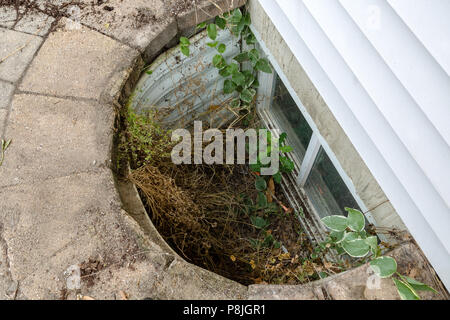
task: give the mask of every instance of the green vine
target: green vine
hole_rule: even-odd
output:
[[[239,96],[231,101],[231,107],[236,108],[248,109],[254,100],[259,86],[257,75],[258,71],[269,73],[273,73],[268,59],[262,58],[261,52],[256,48],[256,39],[250,28],[251,20],[249,13],[243,13],[239,8],[216,17],[214,23],[207,24],[205,21],[197,26],[198,29],[206,28],[208,37],[212,41],[207,43],[208,46],[216,49],[218,53],[212,58],[212,64],[217,68],[220,75],[225,78],[223,89],[223,94],[230,94],[236,91]],[[227,29],[235,36],[253,48],[247,51],[244,51],[233,57],[234,62],[228,63],[223,55],[226,51],[227,45],[216,40],[219,28],[223,30]],[[180,37],[180,50],[185,56],[190,56],[190,40],[185,37]],[[243,70],[242,63],[247,61],[249,62],[250,70]]]

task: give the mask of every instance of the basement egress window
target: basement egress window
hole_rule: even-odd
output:
[[[314,124],[306,118],[311,119],[306,112],[301,110],[301,103],[298,98],[294,101],[295,94],[292,89],[288,91],[289,84],[285,85],[281,77],[282,73],[279,68],[272,68],[277,71],[272,74],[259,73],[261,86],[257,94],[262,97],[258,104],[258,112],[268,128],[276,129],[280,132],[287,132],[289,144],[295,149],[290,156],[298,168],[293,174],[294,185],[305,193],[311,208],[311,216],[319,227],[317,230],[322,231],[320,219],[326,216],[339,214],[346,215],[344,208],[349,207],[364,211],[364,205],[359,201],[355,201],[355,195],[350,192],[352,186],[349,177],[342,178],[344,173],[336,159],[332,161],[330,156],[326,152],[317,129],[313,130]],[[276,66],[276,61],[272,60],[266,48],[266,53],[272,64]],[[303,192],[298,190],[299,194]],[[339,172],[336,167],[340,168]]]
[[[236,92],[227,94],[223,92],[224,79],[211,63],[218,50],[207,45],[209,39],[204,31],[192,37],[189,56],[181,55],[179,46],[161,54],[143,73],[127,105],[136,114],[127,120],[140,135],[142,127],[137,126],[136,117],[151,114],[150,123],[157,123],[163,130],[142,124],[146,132],[160,132],[182,128],[191,130],[195,121],[201,120],[203,128],[268,128],[276,138],[285,131],[288,144],[293,150],[283,154],[294,162],[294,171],[283,174],[281,184],[275,184],[274,179],[267,181],[266,189],[272,182],[273,200],[255,186],[257,174],[246,164],[235,165],[173,164],[164,147],[170,147],[170,137],[156,148],[154,158],[165,160],[144,165],[138,161],[142,155],[141,148],[134,148],[135,158],[130,159],[131,179],[138,188],[150,218],[169,246],[188,261],[244,284],[259,283],[299,283],[324,277],[311,267],[311,261],[320,262],[310,254],[327,238],[327,230],[320,219],[326,216],[339,214],[346,215],[344,207],[368,211],[356,195],[350,179],[345,174],[290,85],[268,51],[262,48],[272,65],[272,73],[259,72],[256,105],[246,116],[251,116],[246,125],[242,116],[228,103],[237,97]],[[226,44],[224,59],[230,61],[247,48],[228,31],[222,30],[217,33],[217,41]],[[304,270],[301,277],[293,275],[292,270]],[[291,264],[282,264],[288,257]],[[260,194],[264,196],[262,204]]]

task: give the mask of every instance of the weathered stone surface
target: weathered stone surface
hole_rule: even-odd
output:
[[[325,298],[320,286],[308,285],[250,285],[248,291],[248,299],[253,300],[324,300]]]
[[[213,18],[222,13],[227,12],[235,8],[242,6],[246,3],[246,0],[215,0],[211,1],[207,0],[202,0],[193,10],[191,8],[185,12],[179,13],[177,17],[178,27],[179,30],[184,30],[196,25],[202,22]],[[169,0],[173,2],[178,0]]]
[[[26,68],[31,61],[34,55],[42,41],[42,38],[11,30],[0,28],[0,61],[4,61],[0,65],[0,79],[6,80],[10,82],[15,82],[19,79]]]
[[[55,19],[42,13],[36,12],[32,12],[24,16],[15,24],[17,13],[16,9],[11,6],[6,7],[0,7],[0,26],[18,31],[23,32],[34,35],[43,36],[47,34],[52,24]]]
[[[114,38],[132,47],[137,48],[144,54],[147,59],[151,58],[165,46],[177,33],[177,24],[174,18],[169,16],[166,11],[167,8],[162,0],[138,0],[131,2],[116,0],[112,0],[97,7],[88,6],[81,11],[81,22],[86,25]],[[104,10],[105,7],[115,8],[110,11]]]
[[[110,147],[114,114],[111,107],[92,102],[73,101],[65,99],[23,94],[24,95],[15,95],[6,135],[13,140],[7,152],[4,163],[0,170],[0,186],[4,186],[47,179],[96,169],[100,166],[105,166],[110,158]]]
[[[211,299],[247,299],[247,287],[211,272],[190,264],[179,258],[171,262],[157,280],[153,291],[149,298],[156,299],[192,299],[196,300]]]
[[[4,109],[0,109],[0,137],[3,136],[6,125],[6,120],[8,112],[8,110]]]
[[[11,84],[0,80],[0,109],[5,109],[8,107],[12,94],[14,90],[14,86]]]
[[[66,96],[95,99],[100,99],[104,91],[109,89],[110,79],[116,74],[130,67],[139,55],[137,51],[99,33],[83,27],[81,30],[71,30],[61,29],[50,34],[32,64],[19,88],[24,91],[48,94],[60,96]]]
[[[105,269],[120,268],[135,260],[141,260],[139,252],[149,250],[150,248],[137,227],[120,208],[120,203],[116,194],[112,176],[109,170],[102,170],[102,172],[89,174],[83,173],[34,184],[21,185],[0,190],[0,218],[3,224],[2,236],[7,246],[12,278],[20,283],[19,289],[23,297],[35,299],[50,298],[54,299],[59,297],[60,291],[66,288],[64,272],[69,267],[91,259],[99,261]],[[95,282],[95,277],[86,277],[81,279],[85,290]],[[150,250],[154,253],[160,252],[156,246]],[[149,269],[153,262],[148,261]]]

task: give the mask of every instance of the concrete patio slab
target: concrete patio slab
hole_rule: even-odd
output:
[[[30,182],[68,175],[78,172],[86,172],[108,164],[114,115],[112,107],[103,105],[93,102],[78,101],[26,94],[14,96],[9,124],[6,133],[6,137],[11,137],[14,141],[8,150],[4,163],[0,168],[0,187],[10,185]]]
[[[54,18],[38,12],[33,12],[22,17],[16,24],[17,12],[15,8],[9,7],[0,7],[0,26],[6,28],[21,32],[26,33],[33,35],[44,36],[49,32],[51,25],[55,20]]]
[[[0,52],[0,76],[1,79],[11,82],[16,82],[21,77],[23,72],[32,60],[42,41],[41,37],[31,35],[11,30],[0,28]]]
[[[22,297],[38,299],[47,298],[57,299],[61,289],[66,287],[64,272],[71,266],[80,264],[90,259],[101,262],[100,268],[112,266],[121,266],[133,260],[139,260],[138,252],[150,249],[140,239],[136,226],[131,224],[130,219],[120,210],[120,203],[116,194],[111,172],[107,169],[96,173],[83,173],[32,184],[0,189],[0,217],[3,226],[1,236],[6,247],[10,271],[13,279],[21,283]],[[158,248],[154,246],[152,252],[158,252]]]
[[[137,49],[144,54],[146,60],[150,59],[166,45],[177,33],[177,24],[175,18],[167,14],[167,7],[162,0],[138,0],[131,2],[126,2],[119,0],[112,0],[99,6],[94,7],[88,6],[81,11],[81,23],[116,39],[132,47]],[[113,8],[113,10],[105,10],[105,8]]]
[[[75,97],[91,99],[100,99],[102,93],[109,84],[109,79],[119,70],[128,68],[139,55],[138,51],[122,44],[93,30],[83,28],[79,30],[68,30],[60,29],[49,36],[31,65],[20,86],[20,90],[66,97]]]
[[[15,88],[13,85],[7,82],[0,80],[0,109],[7,109],[9,105],[11,98]]]

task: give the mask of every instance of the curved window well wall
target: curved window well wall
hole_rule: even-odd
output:
[[[287,133],[286,141],[293,151],[283,154],[294,163],[292,172],[283,174],[281,184],[274,184],[274,178],[267,177],[263,193],[256,182],[259,178],[248,165],[218,166],[214,167],[186,164],[175,168],[169,157],[164,158],[167,163],[161,167],[131,168],[141,174],[132,181],[139,187],[148,211],[153,221],[164,219],[166,214],[181,214],[173,222],[188,225],[185,229],[167,229],[161,233],[174,250],[187,260],[208,269],[245,284],[262,282],[271,283],[302,283],[324,277],[324,272],[307,272],[304,265],[312,261],[319,262],[313,255],[312,248],[327,238],[326,229],[319,219],[329,215],[346,215],[344,207],[366,210],[360,200],[355,197],[351,183],[321,138],[315,126],[290,87],[280,69],[272,67],[273,73],[258,73],[259,87],[254,108],[247,115],[251,115],[252,128],[257,129],[264,127],[270,129],[276,138],[282,133]],[[238,94],[223,94],[224,79],[211,63],[218,49],[207,45],[211,42],[205,31],[191,38],[190,53],[188,57],[182,54],[178,46],[164,53],[145,69],[127,105],[138,115],[151,114],[152,120],[165,129],[192,129],[194,120],[203,120],[203,128],[216,128],[225,129],[239,123],[243,116],[229,105]],[[218,192],[206,197],[211,204],[195,203],[206,198],[195,198],[186,206],[202,206],[199,216],[191,216],[193,221],[182,221],[191,213],[175,212],[159,212],[157,216],[151,214],[156,204],[155,197],[164,202],[177,201],[191,195],[190,190],[181,190],[198,180],[202,187],[194,192]],[[220,30],[215,41],[226,44],[226,50],[223,55],[228,64],[247,47],[228,31]],[[223,223],[225,228],[216,237],[220,237],[228,232],[234,237],[225,249],[221,247],[223,238],[210,237]],[[295,263],[279,274],[275,267],[284,257],[295,257]],[[205,238],[195,239],[188,238],[202,228],[206,228]],[[235,193],[236,198],[223,199],[225,189]],[[208,212],[222,211],[224,206],[229,208],[221,215],[208,217]],[[273,197],[265,191],[272,183]],[[252,255],[252,251],[265,253],[264,257]],[[181,166],[186,166],[174,176],[169,176]],[[242,71],[249,67],[248,61],[241,64]],[[337,261],[333,251],[326,257]],[[194,253],[186,248],[193,243],[195,247]],[[292,270],[303,270],[305,274],[295,274]],[[164,152],[156,148],[154,152],[159,156]],[[149,193],[153,193],[151,201],[145,199]],[[174,191],[181,193],[176,196],[167,195]],[[277,65],[266,51],[273,66]],[[187,238],[188,243],[180,239],[180,235]],[[184,173],[187,178],[179,180]],[[283,274],[293,274],[289,278]]]
[[[232,119],[233,115],[226,107],[228,103],[234,96],[223,94],[223,87],[224,79],[218,74],[217,69],[211,66],[211,61],[217,50],[208,46],[209,40],[204,32],[192,37],[190,49],[191,53],[188,58],[181,53],[178,47],[170,50],[160,56],[154,61],[141,78],[132,97],[131,106],[138,114],[147,111],[157,109],[157,119],[169,128],[183,128],[191,126],[194,120],[201,120],[209,122],[212,127],[219,127]],[[240,52],[240,46],[237,38],[233,37],[229,31],[219,31],[217,41],[225,43],[227,47],[224,57],[229,60]]]

